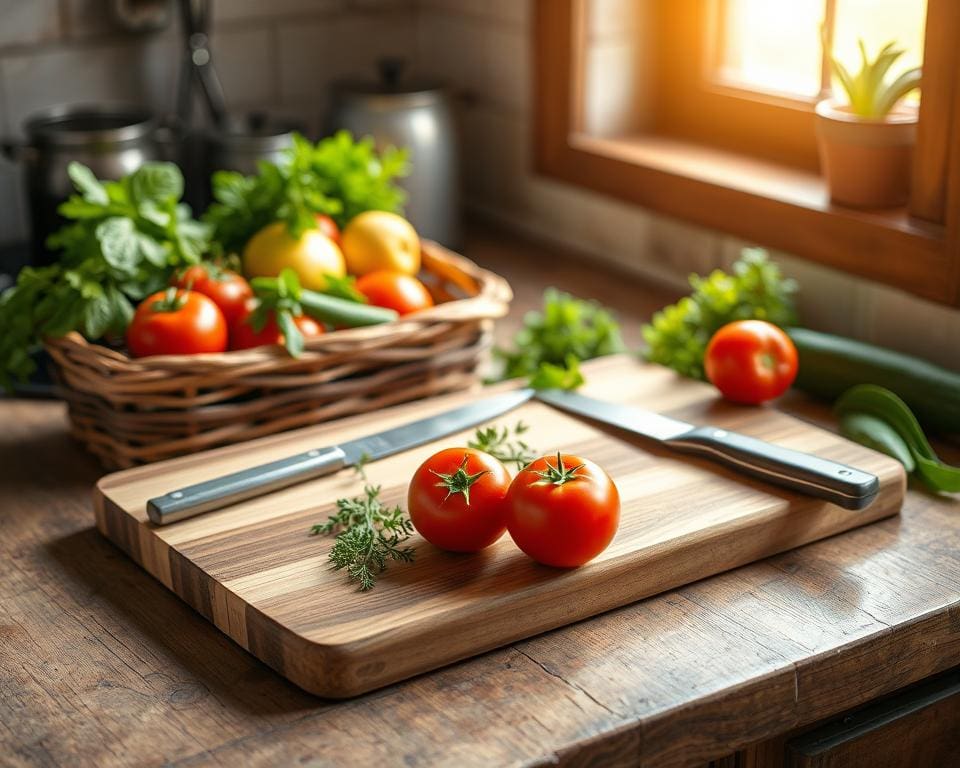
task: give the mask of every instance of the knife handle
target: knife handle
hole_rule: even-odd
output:
[[[846,509],[857,510],[866,508],[879,492],[879,480],[875,475],[835,462],[806,453],[789,449],[725,429],[706,426],[696,428],[664,442],[670,446],[687,452],[699,454],[728,466],[733,469],[759,478],[776,485],[829,501]]]
[[[336,472],[346,466],[346,456],[341,448],[335,446],[330,448],[316,449],[260,465],[172,491],[162,496],[147,500],[147,513],[153,523],[161,525],[183,519],[277,490],[317,477]]]

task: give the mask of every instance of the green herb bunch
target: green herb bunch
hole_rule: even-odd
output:
[[[367,484],[364,489],[364,495],[350,499],[344,498],[336,500],[337,512],[324,523],[312,526],[310,533],[314,535],[337,533],[329,558],[335,569],[346,569],[349,579],[359,582],[360,591],[367,591],[374,587],[378,575],[386,569],[389,561],[412,562],[415,554],[413,547],[400,546],[415,532],[413,525],[400,506],[386,507],[379,498],[381,487]]]
[[[278,163],[261,161],[257,174],[249,176],[230,171],[217,171],[212,178],[214,202],[203,217],[214,228],[214,239],[226,254],[241,252],[245,244],[257,231],[278,220],[284,221],[293,237],[299,237],[302,232],[316,226],[315,214],[328,214],[342,227],[357,214],[370,209],[400,212],[406,195],[394,181],[408,173],[407,152],[392,147],[377,153],[372,138],[355,141],[348,132],[342,131],[315,144],[295,133],[293,143]]]
[[[59,212],[72,222],[47,239],[49,248],[60,251],[56,264],[39,268],[23,268],[16,283],[0,296],[0,384],[9,389],[14,380],[27,377],[35,367],[28,353],[44,336],[58,337],[77,329],[91,340],[123,334],[133,314],[135,303],[166,285],[173,271],[180,266],[199,262],[209,243],[209,228],[192,219],[190,209],[180,202],[184,181],[177,166],[167,163],[149,163],[120,181],[99,181],[83,164],[71,163],[68,170],[77,192],[59,207]]]
[[[744,249],[740,259],[733,264],[732,275],[717,269],[706,278],[691,274],[689,281],[694,293],[655,313],[651,323],[643,327],[643,336],[649,347],[647,359],[667,366],[688,377],[704,379],[703,364],[706,347],[711,337],[720,327],[735,320],[760,319],[782,326],[793,325],[797,318],[794,301],[797,288],[795,281],[784,277],[776,264],[770,261],[763,249]]]
[[[479,428],[475,430],[475,437],[467,443],[468,447],[490,454],[505,464],[511,463],[516,465],[518,469],[522,469],[537,457],[537,452],[520,437],[529,430],[529,426],[522,421],[518,421],[512,429],[507,426],[498,427],[494,425]]]
[[[545,290],[543,309],[527,313],[522,327],[513,338],[513,350],[498,348],[494,354],[504,363],[501,378],[529,377],[532,386],[539,388],[556,388],[573,389],[584,382],[579,370],[579,362],[622,351],[624,348],[617,321],[609,310],[595,302],[582,300],[552,288]]]

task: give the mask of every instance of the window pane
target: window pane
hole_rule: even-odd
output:
[[[787,2],[773,2],[769,0],[724,0],[720,5],[718,24],[718,78],[726,83],[760,91],[805,97],[815,97],[820,91],[821,56],[820,29],[824,16],[825,0],[791,0]]]
[[[887,79],[893,79],[905,70],[922,64],[924,31],[927,2],[923,0],[837,0],[833,51],[835,57],[853,71],[859,70],[861,61],[857,40],[863,38],[868,55],[872,59],[883,45],[894,40],[906,53],[893,65]],[[918,100],[915,93],[911,99],[914,103]]]

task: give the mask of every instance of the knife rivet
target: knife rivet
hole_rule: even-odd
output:
[[[313,450],[308,451],[307,456],[311,457],[315,457],[319,455],[319,451],[315,449]]]
[[[724,430],[720,429],[714,431],[713,436],[716,438],[721,438],[725,437],[728,433]]]
[[[180,491],[175,491],[170,494],[170,497],[174,499],[178,499],[183,497],[183,493]]]

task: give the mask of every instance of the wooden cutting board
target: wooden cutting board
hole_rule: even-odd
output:
[[[881,478],[880,496],[865,511],[853,512],[751,480],[708,462],[668,451],[648,441],[597,427],[532,401],[496,422],[525,420],[530,444],[545,452],[568,450],[596,460],[616,480],[622,500],[622,522],[613,543],[600,557],[578,570],[556,570],[531,562],[505,537],[479,555],[458,555],[442,552],[415,536],[416,562],[391,565],[372,592],[361,593],[328,565],[329,538],[308,536],[308,527],[327,518],[337,497],[359,494],[362,484],[351,470],[160,528],[147,521],[144,501],[169,490],[283,456],[377,431],[473,400],[476,392],[447,396],[108,475],[99,482],[94,495],[98,528],[143,567],[250,652],[306,690],[329,698],[351,696],[899,512],[906,480],[898,462],[770,408],[736,407],[720,401],[712,388],[621,355],[585,365],[588,395],[637,404],[697,423],[711,423],[870,470]],[[404,504],[408,480],[417,465],[438,448],[465,444],[468,432],[369,465],[368,472],[388,502]]]

